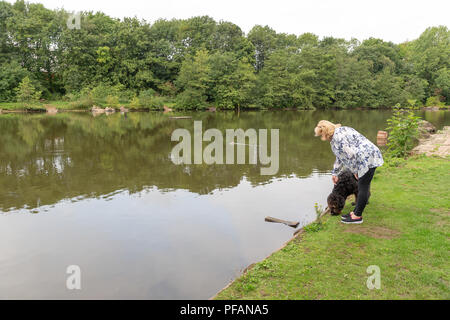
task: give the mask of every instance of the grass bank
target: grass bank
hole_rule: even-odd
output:
[[[69,102],[61,101],[48,101],[44,102],[27,103],[25,104],[21,102],[0,102],[0,110],[11,111],[45,111],[45,106],[50,105],[60,110],[68,110],[72,109]]]
[[[311,226],[281,250],[264,260],[258,263],[219,294],[215,299],[449,299],[450,249],[449,233],[450,211],[450,199],[448,193],[450,189],[450,158],[442,158],[419,156],[407,160],[398,167],[385,166],[378,169],[372,183],[372,196],[364,214],[364,223],[360,225],[345,225],[340,222],[340,216],[326,216],[321,225]],[[378,265],[381,273],[381,288],[369,290],[366,284],[368,276],[366,270],[369,265]],[[348,203],[345,209],[347,213],[351,208]]]
[[[108,105],[104,103],[88,103],[81,101],[68,101],[58,100],[56,101],[48,101],[28,103],[14,102],[0,102],[0,110],[3,110],[7,112],[11,112],[15,111],[19,112],[30,111],[28,112],[37,111],[45,112],[47,107],[53,107],[60,111],[77,110],[83,111],[88,111],[95,105],[102,107],[107,107]],[[118,110],[119,106],[124,106],[129,109],[134,109],[139,110],[143,109],[156,110],[162,110],[164,105],[170,108],[176,107],[173,101],[162,100],[161,105],[145,107],[146,106],[133,106],[129,103],[120,103],[113,107]]]

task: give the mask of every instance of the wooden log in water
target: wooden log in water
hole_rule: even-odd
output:
[[[265,216],[265,221],[268,222],[281,223],[291,227],[296,228],[299,224],[299,222],[288,221],[272,217],[268,216],[266,218]]]
[[[189,116],[171,116],[173,117],[169,117],[169,119],[190,119],[193,117]]]

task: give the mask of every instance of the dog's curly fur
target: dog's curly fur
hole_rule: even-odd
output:
[[[346,170],[338,175],[338,181],[330,194],[327,199],[328,206],[330,210],[331,215],[336,215],[341,214],[343,207],[344,209],[346,199],[349,195],[354,194],[355,196],[355,203],[358,192],[358,182],[354,175],[348,170]]]

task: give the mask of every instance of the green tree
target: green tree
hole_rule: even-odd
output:
[[[239,108],[250,105],[252,90],[254,88],[256,76],[255,76],[253,67],[249,62],[247,58],[239,59],[235,54],[230,52],[224,53],[217,53],[211,56],[209,60],[210,67],[209,82],[209,92],[211,92],[211,98],[218,107],[226,109]]]
[[[20,82],[18,87],[16,89],[16,98],[18,102],[24,102],[26,103],[38,101],[41,95],[41,92],[36,90],[29,77],[27,76]]]
[[[436,80],[435,78],[436,93],[437,93],[443,96],[443,101],[446,101],[447,104],[450,104],[450,68],[445,68],[438,69]]]
[[[178,102],[181,108],[198,109],[206,107],[207,97],[207,90],[210,80],[209,75],[210,71],[209,60],[209,55],[207,50],[201,49],[193,56],[188,56],[183,63],[176,83],[177,87],[182,91],[178,98]]]
[[[415,40],[410,44],[409,53],[409,60],[413,63],[416,74],[421,78],[426,80],[429,85],[427,89],[428,96],[432,96],[439,93],[435,91],[441,89],[438,87],[437,78],[441,75],[440,70],[443,69],[450,69],[450,32],[446,26],[439,26],[426,29],[419,38]],[[443,77],[439,79],[439,84],[442,84]]]
[[[255,25],[250,31],[248,35],[248,38],[253,45],[255,49],[255,68],[258,73],[263,69],[267,56],[276,48],[276,32],[268,26],[263,27],[259,25]]]

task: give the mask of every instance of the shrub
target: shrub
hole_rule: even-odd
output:
[[[114,95],[115,96],[108,95],[106,99],[106,103],[108,107],[114,108],[118,106],[119,104],[119,97]]]
[[[19,84],[17,88],[15,89],[16,91],[16,96],[17,102],[26,102],[26,103],[38,101],[41,95],[41,91],[37,91],[28,76],[26,76]]]
[[[17,88],[19,84],[29,73],[26,69],[22,67],[17,61],[12,61],[8,63],[4,63],[0,65],[0,101],[16,101],[16,92],[15,88]]]
[[[203,109],[207,106],[205,97],[199,92],[197,91],[188,89],[184,91],[177,96],[177,108],[182,109]]]
[[[151,103],[151,101],[155,94],[155,91],[152,89],[146,89],[148,90],[141,91],[139,95],[139,97],[140,105],[143,107],[149,107]]]
[[[164,107],[166,100],[164,97],[160,96],[155,96],[151,98],[149,102],[148,107],[152,109],[161,109]]]
[[[439,97],[437,96],[433,96],[428,98],[427,97],[426,103],[425,105],[430,107],[435,106],[442,107],[446,105],[442,102],[441,102]]]
[[[107,96],[111,94],[111,87],[103,84],[100,84],[92,89],[90,92],[90,97],[95,104],[100,105],[105,105]]]
[[[70,101],[68,102],[75,101],[78,99],[78,95],[74,93],[67,93],[67,94],[63,96],[62,100],[65,101]]]
[[[126,90],[122,84],[118,84],[113,86],[106,84],[99,84],[90,91],[90,97],[94,103],[101,106],[108,105],[108,97],[117,97],[117,106],[120,102],[124,103],[128,103],[132,97],[134,93],[130,90]]]
[[[387,130],[389,131],[389,135],[387,145],[387,151],[386,155],[389,157],[401,158],[405,158],[413,147],[419,132],[418,127],[420,118],[414,114],[414,108],[410,106],[402,108],[398,103],[394,108],[393,116],[387,120],[388,124]]]
[[[80,93],[75,93],[68,95],[68,99],[73,99],[73,100],[70,104],[71,108],[78,109],[87,109],[93,106],[94,102],[90,94],[90,88],[83,88]]]
[[[166,103],[167,97],[165,97],[157,95],[153,89],[147,89],[147,90],[140,92],[138,100],[141,107],[149,108],[154,109],[162,109],[163,107]]]
[[[139,98],[135,95],[132,99],[129,105],[129,107],[134,108],[139,108],[140,106],[140,102]]]
[[[175,96],[177,90],[173,83],[169,81],[159,85],[158,88],[160,90],[161,94],[166,96],[173,97]]]
[[[92,99],[88,96],[82,96],[84,97],[80,97],[78,100],[71,102],[70,103],[70,107],[74,109],[88,109],[92,107],[94,103]]]
[[[132,100],[136,95],[132,90],[125,90],[123,89],[116,92],[116,93],[119,99],[119,102],[122,104],[126,104],[131,102]],[[120,88],[116,88],[116,90],[118,89]]]

